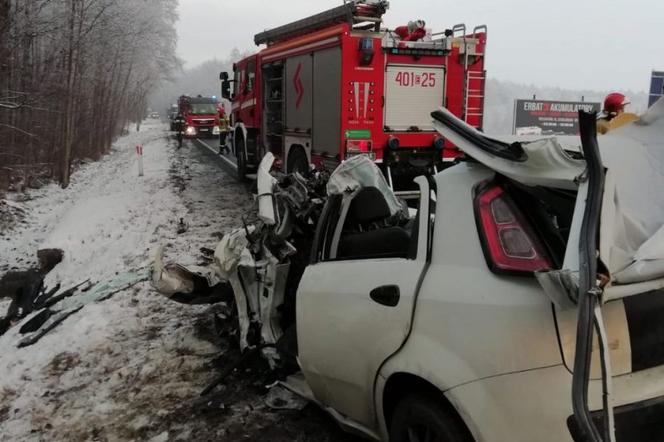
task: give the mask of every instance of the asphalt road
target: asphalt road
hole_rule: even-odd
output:
[[[219,152],[219,143],[218,138],[195,138],[187,141],[206,152],[210,157],[214,159],[225,169],[232,173],[237,173],[236,158],[232,153],[228,153],[220,155]]]

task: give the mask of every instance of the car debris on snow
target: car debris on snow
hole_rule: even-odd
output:
[[[234,370],[241,368],[248,358],[260,353],[272,369],[281,373],[283,378],[297,371],[295,327],[295,297],[300,278],[309,262],[317,224],[329,197],[346,201],[351,200],[363,189],[370,188],[381,194],[389,207],[390,217],[384,222],[396,225],[409,219],[407,206],[398,199],[389,187],[378,167],[369,158],[358,156],[345,161],[331,174],[315,169],[304,175],[298,173],[286,174],[272,171],[273,155],[268,153],[260,164],[257,179],[257,221],[239,227],[224,235],[218,244],[210,266],[185,266],[174,263],[164,264],[164,246],[156,250],[150,283],[157,291],[172,300],[188,304],[196,304],[200,300],[233,302],[237,315],[233,319],[237,321],[239,329],[239,344],[244,355],[215,378],[202,394],[207,395]],[[292,391],[280,386],[272,389],[266,400],[271,408],[299,409],[303,404]],[[213,289],[227,296],[216,299],[208,297]]]
[[[209,290],[216,287],[224,293],[233,293],[240,326],[240,347],[244,349],[263,344],[274,345],[282,335],[281,317],[276,308],[283,305],[287,315],[293,315],[296,280],[308,261],[309,247],[314,233],[316,222],[326,199],[327,172],[314,170],[306,177],[299,174],[269,174],[275,157],[268,153],[261,164],[258,180],[258,221],[252,225],[247,223],[223,236],[214,252],[212,264],[206,268],[163,263],[163,246],[157,250],[152,273],[152,285],[157,291],[178,302],[193,303],[209,295]],[[265,347],[262,352],[275,362],[278,357],[272,348]]]
[[[120,274],[108,281],[95,283],[88,279],[62,290],[60,284],[50,289],[44,285],[44,277],[62,260],[63,252],[58,249],[44,249],[37,251],[41,269],[34,270],[7,272],[0,280],[0,295],[11,297],[11,302],[4,317],[0,317],[0,335],[4,334],[13,325],[21,323],[19,333],[25,336],[16,343],[19,348],[32,345],[68,318],[89,303],[101,301],[117,293],[148,279],[148,273],[143,271]]]
[[[41,272],[45,274],[49,272],[58,264],[63,260],[64,255],[64,251],[60,249],[52,248],[48,248],[46,249],[41,249],[37,251],[37,255]]]

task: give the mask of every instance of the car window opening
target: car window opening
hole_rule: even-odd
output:
[[[392,214],[383,194],[376,187],[364,187],[339,202],[335,213],[331,215],[323,237],[322,256],[324,261],[382,258],[402,258],[415,259],[417,254],[418,230],[418,210],[409,208],[407,204],[401,201],[402,207],[397,213]]]

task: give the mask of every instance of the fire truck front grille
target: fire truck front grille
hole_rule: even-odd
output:
[[[194,119],[192,120],[194,124],[203,125],[209,125],[214,123],[214,120],[212,119]]]

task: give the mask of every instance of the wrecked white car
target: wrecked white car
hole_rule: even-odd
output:
[[[389,189],[375,165],[359,156],[341,165],[327,180],[326,191],[310,196],[311,212],[292,217],[305,199],[290,204],[279,193],[312,194],[304,177],[275,179],[269,175],[269,157],[258,174],[260,221],[225,236],[215,254],[214,281],[228,281],[232,286],[239,316],[242,347],[261,349],[275,367],[285,359],[295,359],[299,369],[283,380],[286,387],[321,405],[347,429],[382,441],[664,441],[664,199],[659,191],[664,182],[664,100],[660,102],[637,122],[603,136],[598,147],[593,115],[582,115],[582,143],[565,145],[553,138],[518,143],[489,139],[443,109],[433,114],[438,131],[467,153],[468,159],[432,177],[417,177],[420,199],[406,207]],[[310,240],[294,244],[288,217],[309,228]],[[156,287],[168,278],[167,266],[152,275]],[[280,347],[280,342],[294,331],[297,338]]]

